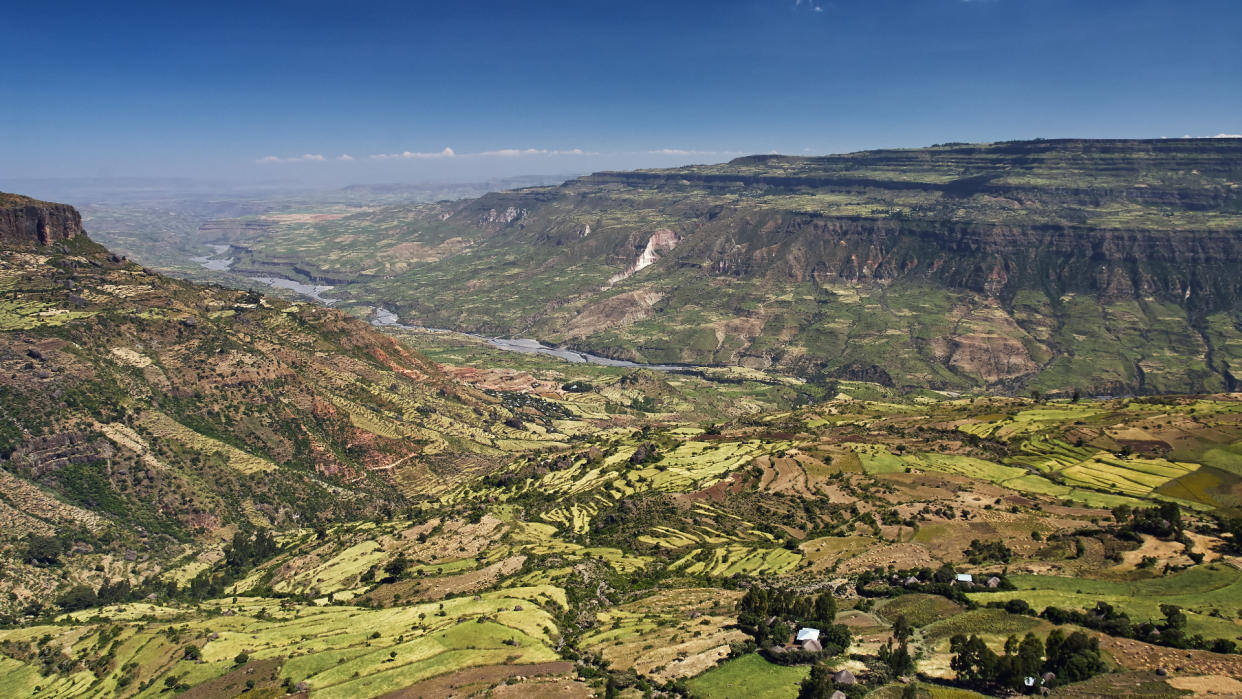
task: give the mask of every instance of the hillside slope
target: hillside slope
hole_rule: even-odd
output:
[[[9,561],[20,561],[28,535],[57,534],[71,557],[129,550],[136,556],[110,559],[111,573],[149,574],[195,540],[229,535],[233,528],[309,526],[396,510],[499,462],[507,453],[561,438],[527,414],[519,422],[501,400],[457,381],[431,362],[355,318],[314,305],[284,303],[247,292],[189,284],[155,274],[101,248],[85,235],[72,208],[3,195],[0,211],[0,427],[0,545]],[[7,571],[5,588],[24,600],[57,583],[44,568],[17,565]]]
[[[497,193],[469,201],[380,209],[326,221],[286,222],[236,244],[237,269],[338,284],[335,295],[359,306],[385,305],[410,323],[508,335],[531,335],[598,353],[640,361],[731,364],[934,388],[1111,392],[1221,390],[1236,387],[1242,354],[1242,284],[1235,272],[1242,256],[1242,139],[1181,139],[1164,141],[1035,141],[872,152],[826,157],[753,156],[718,165],[593,175],[554,186]]]

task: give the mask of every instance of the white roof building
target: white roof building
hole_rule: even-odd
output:
[[[963,583],[973,583],[973,576],[970,574],[956,574],[956,582]]]
[[[799,643],[810,640],[818,641],[821,632],[817,629],[807,627],[809,628],[800,628],[797,632],[795,641]]]

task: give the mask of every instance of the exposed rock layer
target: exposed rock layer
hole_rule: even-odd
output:
[[[44,202],[17,195],[0,193],[0,243],[5,246],[46,245],[73,238],[82,233],[81,217],[77,210],[67,205]]]

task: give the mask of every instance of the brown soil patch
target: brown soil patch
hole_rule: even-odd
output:
[[[537,664],[492,666],[473,668],[429,679],[400,690],[384,695],[384,699],[427,699],[454,696],[468,696],[481,695],[501,684],[506,687],[521,687],[527,680],[520,680],[512,686],[503,684],[511,678],[531,678],[554,675],[565,675],[573,671],[573,663],[561,661]],[[504,696],[564,696],[569,697],[590,696],[588,689],[586,694],[507,694]],[[586,690],[586,686],[572,681],[568,684],[576,684]]]
[[[1242,677],[1242,656],[1218,654],[1206,651],[1173,649],[1144,643],[1132,639],[1116,638],[1102,634],[1092,634],[1100,639],[1100,647],[1111,655],[1118,664],[1129,669],[1152,670],[1163,668],[1172,673],[1195,675],[1221,675],[1231,677]]]
[[[1242,697],[1242,683],[1233,678],[1216,675],[1194,677],[1179,677],[1167,679],[1166,683],[1175,688],[1194,692],[1194,696],[1217,696]]]
[[[557,397],[562,396],[561,384],[555,382],[538,379],[526,372],[509,369],[480,369],[473,367],[442,364],[438,368],[461,382],[484,389],[509,392],[553,394]]]
[[[741,474],[733,473],[726,479],[719,481],[706,489],[682,495],[673,495],[675,499],[685,498],[689,500],[700,500],[723,501],[728,494],[740,492],[744,489],[745,479]]]
[[[801,463],[795,457],[777,457],[761,456],[754,463],[765,470],[761,480],[760,489],[776,492],[791,492],[809,497],[813,495],[809,489],[807,475]]]
[[[1038,368],[1021,342],[1013,338],[986,334],[971,334],[953,338],[954,347],[949,364],[965,372],[979,376],[989,383],[1033,373]]]
[[[1122,552],[1122,563],[1116,567],[1120,570],[1131,570],[1137,567],[1144,557],[1152,557],[1161,563],[1170,562],[1176,565],[1187,565],[1191,563],[1190,559],[1183,554],[1184,548],[1181,543],[1174,541],[1164,541],[1149,535],[1141,535],[1143,539],[1142,545],[1138,549]],[[1195,547],[1202,551],[1201,547]]]
[[[398,595],[402,601],[433,601],[452,596],[466,594],[490,586],[500,578],[518,572],[526,560],[526,556],[513,556],[480,569],[456,575],[407,580],[380,586],[363,597],[386,605],[392,604]]]
[[[842,563],[838,570],[845,574],[862,572],[877,567],[883,567],[891,564],[902,569],[933,565],[933,560],[927,548],[921,545],[912,543],[900,543],[875,548]]]
[[[570,339],[585,337],[605,329],[613,329],[640,321],[650,316],[652,306],[663,298],[663,293],[649,289],[639,289],[614,296],[584,308],[577,316],[569,321],[565,329],[565,338]]]
[[[539,678],[514,684],[503,684],[493,689],[491,696],[496,699],[514,698],[551,699],[583,699],[597,696],[585,683],[575,679],[553,678]]]
[[[230,697],[237,696],[247,691],[246,682],[253,679],[256,691],[278,687],[282,684],[278,672],[283,660],[279,657],[250,662],[224,675],[198,685],[180,695],[192,699],[212,699],[218,697]],[[284,694],[283,689],[280,694]]]

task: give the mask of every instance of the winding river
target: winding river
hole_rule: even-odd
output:
[[[412,330],[453,333],[480,339],[499,349],[527,354],[537,354],[554,357],[573,363],[583,363],[626,368],[643,368],[661,371],[685,370],[686,366],[646,364],[608,358],[563,348],[547,346],[534,339],[521,338],[513,339],[488,337],[469,333],[401,324],[395,312],[377,306],[373,310],[371,323],[378,327],[394,327]],[[327,285],[311,285],[280,277],[246,277],[251,280],[276,288],[290,290],[326,305],[333,305],[337,301],[323,295],[335,287]],[[210,244],[213,255],[190,258],[206,269],[214,271],[228,271],[235,261],[233,257],[222,257],[231,249],[228,245]]]

